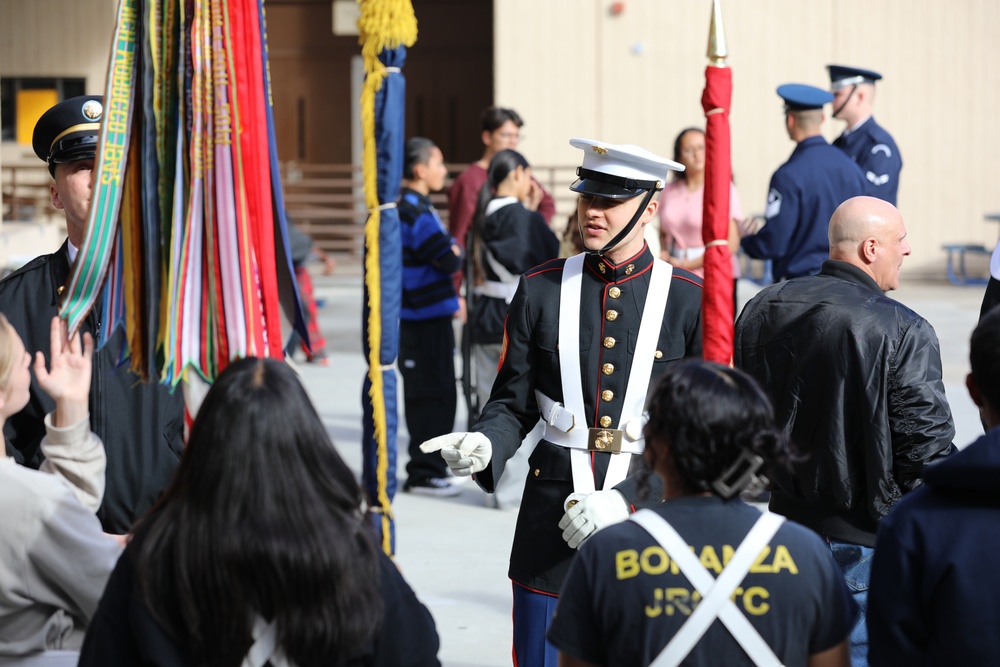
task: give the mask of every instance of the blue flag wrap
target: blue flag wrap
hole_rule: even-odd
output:
[[[402,258],[400,225],[395,203],[399,197],[404,151],[405,79],[400,71],[406,59],[406,47],[384,50],[378,58],[389,70],[375,96],[375,137],[377,168],[377,192],[380,209],[378,248],[366,247],[366,253],[378,252],[381,332],[378,354],[380,364],[385,408],[386,450],[381,452],[375,435],[374,412],[369,393],[372,384],[367,375],[363,387],[363,483],[371,507],[377,511],[373,518],[381,543],[388,542],[391,554],[395,549],[395,533],[390,508],[384,505],[391,502],[396,492],[396,438],[398,426],[396,360],[398,352],[398,327],[402,293]],[[365,352],[368,359],[369,294],[366,288],[363,312]],[[385,474],[379,474],[380,462]]]

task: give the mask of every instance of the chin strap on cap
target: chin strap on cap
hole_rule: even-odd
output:
[[[656,191],[656,188],[647,190],[647,191],[641,203],[629,223],[610,241],[601,249],[596,251],[585,248],[584,252],[598,257],[602,257],[607,253],[611,251],[627,237],[635,227]],[[584,238],[582,221],[578,218],[578,227],[582,238]]]
[[[836,117],[842,110],[851,99],[857,89],[857,84],[852,84],[851,91],[840,106],[835,108],[832,115]]]

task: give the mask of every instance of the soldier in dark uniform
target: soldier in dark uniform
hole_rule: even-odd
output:
[[[833,101],[833,117],[847,122],[847,129],[832,143],[855,161],[862,170],[870,184],[869,194],[896,205],[899,177],[902,166],[902,160],[896,144],[891,135],[874,120],[873,113],[876,81],[882,78],[881,74],[868,70],[837,65],[828,65]]]
[[[574,139],[569,143],[584,151],[583,164],[571,189],[580,194],[576,213],[586,252],[567,259],[552,260],[523,274],[508,311],[498,376],[490,399],[472,433],[456,433],[433,439],[422,447],[429,452],[438,449],[457,475],[475,474],[480,487],[491,493],[527,432],[542,418],[546,431],[528,462],[530,466],[514,536],[509,573],[514,583],[514,651],[516,664],[555,666],[558,652],[543,639],[561,585],[577,546],[596,530],[627,518],[630,512],[650,501],[640,501],[635,478],[629,474],[643,448],[643,415],[647,390],[672,360],[701,355],[701,281],[694,274],[653,258],[643,238],[644,227],[657,214],[656,192],[662,188],[668,171],[684,167],[637,147]]]
[[[834,98],[830,93],[815,87],[797,84],[779,86],[777,93],[785,101],[785,121],[788,134],[798,144],[789,159],[774,173],[770,182],[764,225],[757,233],[746,237],[741,242],[743,250],[752,258],[773,260],[774,280],[779,280],[817,274],[829,253],[827,227],[832,214],[841,203],[849,198],[867,193],[867,182],[859,167],[842,152],[830,146],[821,135],[821,125],[824,119],[822,108]]]
[[[183,397],[156,383],[144,383],[126,368],[116,368],[117,355],[125,334],[119,329],[102,349],[95,352],[90,401],[91,429],[103,440],[107,454],[106,491],[98,515],[107,533],[123,534],[150,507],[170,481],[179,460],[183,442]],[[63,101],[44,113],[34,128],[33,147],[39,158],[47,162],[54,180],[50,187],[53,207],[65,211],[68,239],[57,252],[36,258],[0,282],[0,309],[20,334],[29,350],[48,350],[51,320],[58,312],[71,267],[85,236],[97,140],[103,112],[101,96],[82,96]],[[23,411],[7,420],[4,430],[8,453],[21,464],[36,468],[41,464],[40,441],[45,433],[44,416],[53,409],[54,403],[32,377],[29,403]],[[81,329],[97,337],[101,326],[97,307],[88,316]]]

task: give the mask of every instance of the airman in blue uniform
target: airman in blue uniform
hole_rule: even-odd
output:
[[[875,121],[872,114],[875,94],[875,81],[880,80],[882,75],[873,71],[837,65],[827,65],[834,97],[833,117],[847,122],[847,128],[833,144],[842,150],[858,164],[869,182],[869,194],[896,205],[900,171],[902,167],[901,155],[891,135]]]
[[[828,224],[833,213],[842,202],[854,196],[868,194],[867,182],[860,168],[841,151],[831,146],[820,134],[823,116],[822,107],[833,100],[833,94],[818,88],[800,84],[789,84],[778,87],[777,93],[785,101],[785,118],[788,135],[798,144],[789,159],[771,176],[764,225],[757,233],[744,238],[741,243],[743,250],[752,258],[773,260],[773,279],[779,280],[817,274],[824,260],[829,257]]]

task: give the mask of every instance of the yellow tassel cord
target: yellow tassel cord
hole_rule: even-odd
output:
[[[417,24],[410,0],[359,0],[362,9],[358,24],[366,77],[361,97],[361,119],[363,143],[363,156],[362,161],[366,206],[370,213],[365,226],[366,251],[365,264],[365,282],[368,294],[368,325],[370,398],[372,405],[373,430],[377,449],[376,479],[377,485],[376,511],[381,517],[382,548],[386,554],[392,555],[391,536],[392,507],[387,492],[388,452],[386,417],[380,348],[381,333],[380,248],[379,244],[380,214],[377,190],[377,172],[375,126],[375,98],[388,72],[377,57],[382,51],[404,45],[409,47],[416,41]]]

